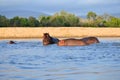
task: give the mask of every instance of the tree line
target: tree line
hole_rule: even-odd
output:
[[[5,16],[0,15],[0,27],[120,27],[120,18],[115,17],[107,14],[99,15],[98,15],[94,12],[90,11],[89,13],[88,11],[87,17],[88,18],[84,19],[80,17],[73,14],[69,13],[65,11],[60,11],[60,12],[53,14],[55,15],[50,16],[46,16],[42,15],[43,16],[38,17],[38,19],[34,17],[30,16],[31,17],[27,18],[16,16],[10,19],[9,19]]]

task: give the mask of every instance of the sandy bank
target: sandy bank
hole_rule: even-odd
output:
[[[10,27],[8,28],[0,28],[0,38],[6,38],[4,39],[9,38],[41,38],[43,34],[43,33],[47,32],[50,33],[51,36],[58,37],[84,37],[89,36],[104,37],[120,37],[120,28],[91,28],[75,27],[68,27],[70,28],[66,27],[56,27],[58,28],[53,27],[39,28],[41,27],[37,28],[28,28],[30,27],[26,28],[20,27],[21,28],[17,27]]]

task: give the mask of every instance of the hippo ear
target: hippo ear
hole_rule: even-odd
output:
[[[43,33],[44,37],[46,34],[47,33]]]
[[[48,35],[49,35],[49,33],[45,33]]]

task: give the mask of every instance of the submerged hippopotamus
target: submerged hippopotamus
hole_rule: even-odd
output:
[[[87,37],[80,39],[76,39],[72,38],[60,40],[57,44],[59,46],[83,46],[92,44],[97,43],[99,43],[99,40],[95,37]]]
[[[13,41],[9,41],[8,44],[17,44]]]
[[[45,45],[54,44],[59,42],[59,39],[55,38],[56,37],[52,37],[48,34],[50,33],[44,33],[43,36],[43,45]]]

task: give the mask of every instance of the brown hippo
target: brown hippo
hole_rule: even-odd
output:
[[[58,46],[83,46],[92,44],[97,43],[99,43],[99,40],[95,37],[84,37],[86,38],[79,39],[75,39],[73,38],[60,40],[58,43]]]
[[[45,45],[54,44],[59,42],[59,39],[55,38],[56,37],[52,37],[48,34],[50,33],[44,33],[43,36],[43,45]]]
[[[15,42],[13,41],[9,41],[8,44],[15,44]]]

